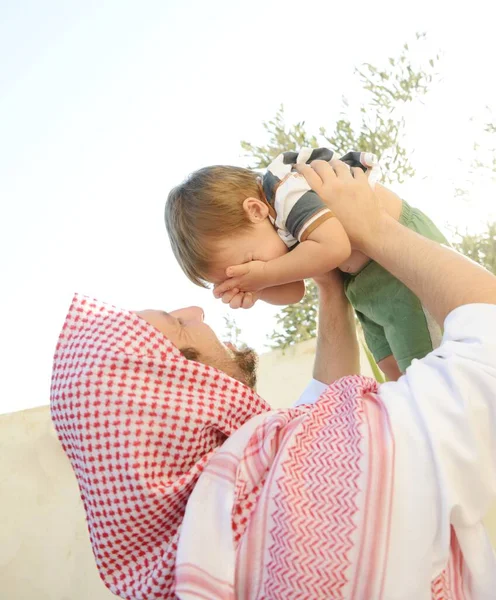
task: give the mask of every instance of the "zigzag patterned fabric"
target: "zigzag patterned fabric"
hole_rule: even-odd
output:
[[[176,570],[177,584],[176,592],[181,599],[204,598],[240,599],[263,598],[277,599],[302,598],[323,599],[356,598],[369,599],[381,597],[386,567],[393,478],[394,443],[385,412],[378,395],[376,381],[353,375],[333,383],[309,412],[286,411],[257,416],[230,438],[211,459],[190,497],[179,545]],[[216,552],[205,551],[211,539],[218,540]],[[374,436],[374,444],[369,443],[369,433]]]

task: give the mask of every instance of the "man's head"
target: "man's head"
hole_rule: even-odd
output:
[[[188,278],[195,284],[206,287],[206,282],[219,283],[226,278],[225,271],[227,267],[255,260],[267,261],[286,253],[287,249],[268,219],[270,209],[265,199],[258,174],[250,170],[231,166],[210,166],[192,173],[184,182],[173,189],[169,194],[165,209],[165,222],[174,255]]]
[[[254,416],[269,411],[270,407],[253,390],[216,368],[186,359],[177,348],[194,347],[202,358],[218,364],[220,368],[239,376],[227,351],[202,321],[203,312],[197,308],[180,310],[168,315],[153,310],[138,314],[79,295],[75,295],[57,343],[53,365],[50,398],[52,421],[78,480],[95,558],[103,581],[120,597],[167,597],[174,595],[176,549],[179,532],[190,494],[213,453],[235,432]],[[149,566],[143,569],[143,556]]]
[[[143,319],[159,331],[190,360],[194,360],[216,368],[237,380],[254,389],[256,384],[256,372],[257,356],[252,349],[238,350],[233,346],[224,344],[219,340],[213,331],[203,320],[204,314],[201,308],[194,306],[173,311],[168,313],[160,310],[146,310],[136,313]]]

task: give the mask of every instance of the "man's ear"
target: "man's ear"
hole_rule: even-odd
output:
[[[266,203],[259,199],[254,197],[247,197],[243,202],[243,209],[247,217],[251,223],[255,224],[260,222],[267,218],[269,213],[269,209]]]

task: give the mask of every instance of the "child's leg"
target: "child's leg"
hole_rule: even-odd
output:
[[[378,365],[381,370],[385,375],[388,381],[397,381],[401,377],[402,373],[400,370],[397,362],[392,354],[387,357],[379,361]]]
[[[375,361],[388,380],[395,381],[401,374],[386,337],[384,328],[380,325],[374,322],[361,312],[356,309],[356,314],[360,322],[366,343]]]
[[[442,333],[435,322],[424,310],[419,300],[407,287],[376,263],[372,262],[356,276],[349,279],[345,288],[347,296],[351,302],[362,324],[367,344],[380,368],[390,380],[397,380],[414,359],[423,357],[439,345]]]
[[[423,308],[418,300],[406,287],[402,295],[403,302],[397,305],[397,314],[400,318],[395,322],[385,327],[385,333],[400,371],[404,373],[413,360],[423,358],[434,349],[439,346],[442,338],[442,333],[441,329],[430,315]],[[412,300],[410,306],[408,300]]]
[[[373,346],[376,336],[372,336],[372,345],[366,335],[367,342],[379,365],[389,378],[394,379],[398,372],[404,372],[414,358],[422,358],[440,344],[442,332],[431,316],[425,312],[418,298],[405,286],[379,265],[373,261],[357,274],[347,278],[345,288],[347,297],[357,312],[364,316],[360,319],[366,330],[375,327],[372,331],[378,331],[382,328],[386,343],[381,342],[376,351]],[[426,215],[404,202],[400,219],[400,223],[428,238],[443,244],[449,244],[443,235]],[[378,355],[386,346],[391,350],[385,354]],[[394,365],[393,356],[397,363],[397,370]]]
[[[441,343],[442,331],[431,315],[425,311],[417,297],[407,288],[398,282],[395,292],[393,283],[390,284],[390,302],[387,310],[391,313],[387,320],[387,314],[383,315],[383,321],[386,337],[399,367],[400,371],[404,372],[414,358],[421,359]],[[419,210],[410,206],[404,201],[400,220],[402,224],[427,238],[442,244],[450,245],[443,234],[429,218]]]

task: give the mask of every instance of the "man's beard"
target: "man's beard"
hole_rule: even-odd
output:
[[[226,373],[250,388],[255,389],[257,380],[257,372],[258,356],[254,350],[250,348],[245,348],[241,350],[230,349],[230,353],[235,366],[233,373]],[[194,348],[184,348],[179,350],[186,359],[205,363],[199,352]],[[216,365],[209,365],[218,368]]]
[[[232,350],[233,357],[240,372],[242,377],[238,379],[250,388],[255,389],[257,380],[257,374],[258,356],[254,350],[250,348],[246,348],[241,350]]]

